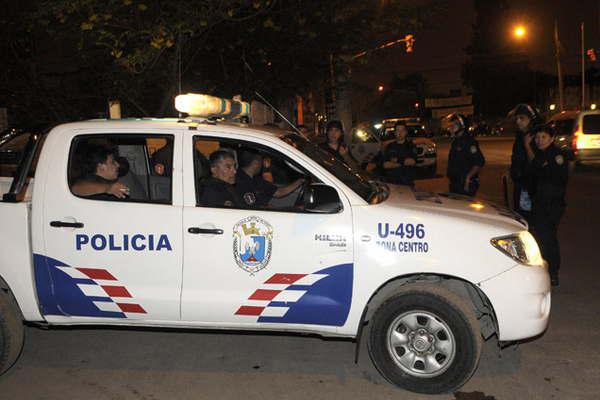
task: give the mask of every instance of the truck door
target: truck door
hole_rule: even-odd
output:
[[[140,321],[174,321],[180,318],[180,295],[182,268],[181,188],[177,152],[180,145],[174,133],[143,133],[117,134],[101,132],[81,132],[77,135],[71,129],[49,136],[44,156],[53,158],[43,162],[47,166],[43,204],[38,204],[43,210],[37,218],[43,231],[43,243],[34,244],[34,260],[37,290],[42,311],[48,320],[92,321],[97,318],[110,319],[130,319]],[[114,184],[109,175],[116,163],[121,198],[106,192],[107,183]],[[156,165],[159,158],[161,166]]]
[[[247,141],[200,136],[190,137],[184,145],[184,156],[187,171],[196,159],[196,181],[192,173],[185,176],[184,239],[184,281],[182,295],[182,320],[224,326],[244,326],[262,324],[268,328],[280,328],[294,324],[335,327],[342,326],[346,320],[352,299],[353,257],[351,208],[340,193],[341,209],[332,213],[316,214],[304,212],[299,204],[297,191],[281,198],[271,198],[268,205],[242,206],[207,206],[202,203],[204,184],[211,179],[210,156],[217,150],[228,152],[238,163],[238,169],[242,170],[248,153],[257,153],[271,160],[274,183],[282,188],[300,178],[318,180],[291,159],[274,148]],[[241,199],[253,201],[250,194]]]

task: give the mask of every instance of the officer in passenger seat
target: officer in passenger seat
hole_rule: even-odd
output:
[[[305,179],[298,179],[286,186],[278,187],[265,179],[261,173],[263,166],[263,156],[257,152],[249,151],[243,151],[239,157],[240,168],[237,170],[235,188],[238,193],[249,207],[264,207],[268,205],[272,198],[281,198],[290,194],[301,186]]]

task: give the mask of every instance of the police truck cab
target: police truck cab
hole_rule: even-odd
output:
[[[180,119],[93,120],[56,126],[45,135],[31,134],[14,176],[0,179],[0,220],[0,373],[6,371],[17,359],[23,343],[23,322],[41,325],[92,325],[300,332],[367,341],[369,353],[377,369],[391,383],[408,390],[425,393],[451,392],[465,383],[477,368],[483,341],[495,335],[500,342],[516,341],[542,334],[548,323],[551,293],[547,267],[523,219],[499,206],[462,197],[375,182],[296,133],[231,121],[250,112],[247,103],[191,94],[177,97],[177,108],[191,117]],[[260,206],[227,204],[210,207],[200,201],[206,183],[216,177],[210,154],[225,150],[236,163],[241,153],[251,151],[271,160],[273,185],[281,187],[302,178],[303,184],[294,192]],[[84,180],[104,196],[82,195],[73,188]],[[98,160],[90,163],[89,149],[107,149]],[[471,243],[469,254],[457,250],[457,240]],[[125,191],[118,197],[107,191],[117,183]],[[102,171],[108,160],[116,163],[105,177]]]

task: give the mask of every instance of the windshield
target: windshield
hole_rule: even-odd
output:
[[[370,182],[369,176],[365,173],[351,166],[320,147],[314,143],[307,140],[296,134],[289,134],[281,138],[286,142],[297,148],[335,176],[366,201],[371,201],[378,191],[379,186]]]

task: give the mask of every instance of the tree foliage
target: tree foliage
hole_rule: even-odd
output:
[[[351,54],[374,47],[382,41],[401,37],[417,28],[431,8],[414,6],[410,1],[274,0],[24,0],[11,6],[4,26],[1,45],[11,57],[3,66],[3,103],[28,105],[17,110],[21,116],[28,115],[26,110],[34,101],[38,105],[36,115],[44,114],[46,119],[56,121],[89,117],[104,110],[107,98],[120,98],[126,115],[172,115],[172,98],[179,90],[208,92],[226,96],[240,93],[248,98],[257,90],[276,100],[305,91],[327,80],[330,54]]]

